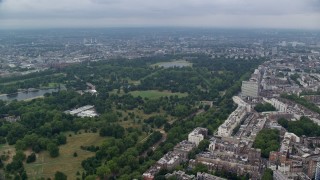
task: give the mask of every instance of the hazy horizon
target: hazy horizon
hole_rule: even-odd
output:
[[[6,29],[69,28],[107,28],[122,27],[126,28],[135,27],[179,27],[202,28],[221,28],[244,29],[252,28],[285,29],[320,29],[320,1],[316,0],[213,0],[164,0],[160,1],[150,0],[59,0],[55,1],[41,0],[0,0],[0,29]]]

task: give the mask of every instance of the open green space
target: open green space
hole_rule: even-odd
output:
[[[157,99],[161,97],[170,96],[178,96],[180,98],[188,96],[188,94],[186,93],[173,93],[169,91],[164,91],[152,90],[149,90],[145,91],[131,91],[130,94],[135,97],[137,97],[139,96],[143,98],[153,99]]]
[[[8,155],[8,159],[5,161],[3,162],[6,164],[11,162],[12,161],[12,157],[14,156],[16,151],[14,147],[14,146],[6,144],[1,144],[0,147],[0,155]]]
[[[176,60],[178,61],[165,62],[161,62],[151,65],[153,67],[158,67],[156,66],[161,67],[167,68],[176,67],[191,67],[192,65],[193,64],[185,60]]]
[[[47,83],[49,84],[45,84],[41,85],[41,88],[55,88],[59,87],[59,83]]]
[[[69,179],[75,179],[77,178],[76,174],[78,170],[81,174],[82,167],[81,166],[81,162],[86,159],[95,155],[95,153],[80,149],[81,146],[90,146],[92,145],[97,146],[101,144],[106,138],[102,137],[97,133],[87,133],[77,134],[69,133],[73,135],[67,138],[67,144],[60,146],[60,155],[55,158],[51,158],[48,151],[44,151],[38,154],[36,162],[28,164],[25,164],[25,166],[29,179],[38,179],[42,177],[46,178],[53,178],[56,171],[59,171],[65,173]],[[75,158],[73,155],[75,151],[79,155]]]
[[[132,91],[128,93],[135,97],[139,97],[139,96],[143,98],[153,99],[157,99],[161,97],[178,96],[180,98],[189,96],[188,95],[188,93],[175,93],[165,90],[166,91],[152,90],[148,90],[144,91]],[[123,95],[126,93],[121,89],[120,91],[117,89],[113,89],[115,90],[110,91],[110,94],[114,94]]]
[[[188,133],[199,126],[208,128],[213,133],[235,108],[232,97],[240,91],[241,81],[249,78],[252,71],[261,61],[241,61],[230,59],[214,60],[204,55],[189,61],[193,64],[193,68],[153,68],[149,65],[161,62],[168,62],[172,63],[172,59],[182,59],[182,56],[172,57],[160,57],[153,58],[149,57],[134,60],[123,60],[90,62],[90,66],[80,64],[66,67],[58,71],[67,75],[66,76],[49,79],[45,76],[55,73],[42,74],[41,78],[22,83],[14,84],[10,88],[3,86],[4,92],[14,91],[18,88],[26,89],[31,87],[52,86],[56,83],[64,84],[68,91],[61,91],[30,101],[14,101],[9,103],[0,101],[0,114],[7,114],[21,117],[21,121],[14,123],[5,122],[4,118],[0,120],[0,136],[6,139],[12,145],[15,154],[15,147],[19,150],[24,151],[26,155],[31,155],[31,150],[37,153],[37,160],[31,164],[21,163],[27,160],[15,158],[11,164],[5,164],[5,171],[12,179],[16,176],[24,177],[24,172],[19,172],[17,168],[11,168],[13,163],[25,168],[30,179],[53,178],[54,174],[59,171],[67,175],[68,179],[75,179],[85,177],[92,177],[96,179],[140,179],[143,173],[166,153],[172,150],[177,143],[187,138]],[[88,118],[80,118],[76,116],[67,115],[64,111],[81,107],[87,105],[93,105],[100,117]],[[85,91],[88,87],[85,83],[92,83],[96,88],[97,94],[86,93],[82,94],[77,93],[78,90]],[[215,108],[198,107],[200,101],[212,101]],[[151,134],[155,133],[159,135],[156,131],[160,131],[166,141],[160,144],[158,143],[159,137],[153,139]],[[100,147],[90,147],[92,152],[82,150],[80,146],[90,146],[92,145]],[[0,81],[0,84],[21,79],[11,78]],[[68,137],[71,131],[82,133]],[[154,147],[154,152],[150,151],[146,159],[145,152]],[[23,79],[35,78],[40,75],[31,75]],[[83,133],[84,131],[95,132],[99,133]],[[58,147],[60,154],[56,154]],[[76,151],[77,156],[73,157]],[[79,170],[80,175],[76,175]]]
[[[278,123],[283,127],[289,131],[287,132],[290,132],[295,134],[298,136],[302,136],[304,135],[308,137],[315,137],[320,135],[320,126],[307,117],[302,116],[300,119],[301,120],[294,121],[290,121],[284,118],[282,118],[278,119]]]

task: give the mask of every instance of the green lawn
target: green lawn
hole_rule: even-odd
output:
[[[161,97],[169,96],[173,96],[177,95],[179,98],[188,96],[188,94],[186,93],[173,93],[169,91],[164,91],[152,90],[149,90],[145,91],[132,91],[129,93],[135,97],[141,96],[142,98],[157,99]]]
[[[59,83],[49,83],[46,85],[41,85],[41,88],[55,88],[59,87]]]
[[[165,62],[161,62],[151,65],[151,67],[157,67],[155,66],[167,68],[172,67],[176,67],[174,66],[181,67],[192,67],[193,64],[185,60],[175,60],[177,61]]]
[[[12,145],[5,144],[1,144],[0,147],[0,155],[8,155],[9,157],[7,161],[4,161],[4,164],[7,164],[11,162],[12,161],[12,157],[14,156],[16,152],[14,146]]]
[[[60,146],[60,153],[59,157],[55,158],[51,158],[47,151],[42,152],[38,154],[36,162],[29,164],[25,164],[25,168],[27,172],[29,179],[38,179],[42,177],[46,179],[50,177],[52,179],[56,171],[60,171],[64,173],[68,176],[68,179],[75,179],[77,178],[76,174],[78,170],[81,173],[82,168],[80,163],[84,160],[95,155],[95,153],[83,150],[79,147],[82,146],[99,145],[107,138],[100,137],[98,133],[84,133],[75,135],[71,132],[72,136],[67,138],[67,144]],[[73,152],[77,152],[78,156],[73,158]]]

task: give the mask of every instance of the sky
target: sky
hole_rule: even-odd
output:
[[[23,28],[81,28],[122,27],[152,27],[156,26],[175,27],[202,27],[225,28],[273,28],[306,29],[320,29],[320,0],[0,0],[0,29]]]

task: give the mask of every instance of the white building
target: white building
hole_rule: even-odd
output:
[[[81,107],[70,111],[70,110],[64,112],[67,114],[74,115],[72,116],[85,117],[94,117],[98,116],[98,115],[95,110],[93,105],[88,105]]]
[[[218,131],[218,136],[225,137],[230,137],[232,133],[234,128],[238,125],[239,125],[244,116],[251,110],[250,105],[245,102],[240,98],[238,96],[234,96],[233,99],[234,102],[238,105],[237,109],[230,114],[228,118],[223,124],[219,126]]]
[[[209,150],[210,152],[214,152],[216,148],[216,140],[217,139],[214,138],[210,139]]]
[[[259,85],[257,81],[242,81],[242,85],[241,90],[243,96],[256,97],[260,96],[259,95]]]
[[[286,112],[287,110],[288,105],[274,98],[271,99],[271,103],[278,111],[282,112]]]
[[[176,152],[170,151],[168,153],[164,155],[161,159],[157,161],[157,165],[161,166],[162,169],[172,170],[173,169],[177,166],[182,162],[181,154]]]
[[[208,130],[205,128],[201,128],[199,127],[195,129],[190,133],[189,133],[188,137],[188,141],[196,144],[197,147],[201,141],[205,138],[206,135],[207,137]]]
[[[234,128],[238,125],[240,124],[241,120],[246,114],[246,107],[244,106],[238,106],[238,107],[235,111],[231,113],[227,120],[220,126],[219,125],[218,132],[218,136],[225,137],[230,137],[232,133]]]
[[[283,112],[287,112],[288,105],[274,98],[273,98],[269,100],[265,98],[263,98],[264,101],[273,105],[277,110],[278,111]]]

